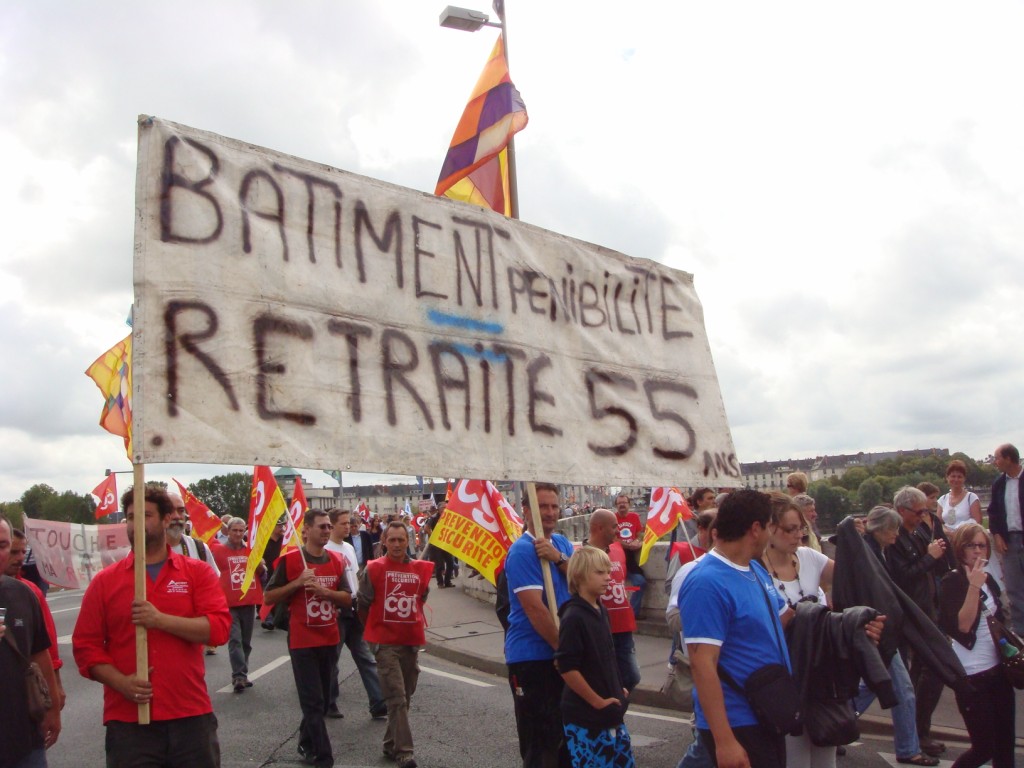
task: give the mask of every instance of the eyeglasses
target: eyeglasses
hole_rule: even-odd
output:
[[[322,524],[318,524],[316,527],[321,530],[328,530],[332,528],[333,526],[329,523],[326,523]]]
[[[968,543],[963,546],[964,549],[978,549],[980,550],[987,549],[987,543],[981,542],[971,542],[973,543]]]
[[[779,529],[784,533],[790,535],[799,531],[805,530],[802,526],[798,525],[793,525],[791,526],[780,526]]]

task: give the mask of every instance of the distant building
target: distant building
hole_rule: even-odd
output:
[[[937,456],[949,459],[949,449],[931,448],[880,452],[867,452],[802,459],[790,459],[775,461],[741,463],[741,471],[747,488],[765,491],[775,490],[785,492],[785,478],[792,472],[804,472],[811,483],[832,478],[840,478],[850,469],[856,467],[869,467],[886,460]]]

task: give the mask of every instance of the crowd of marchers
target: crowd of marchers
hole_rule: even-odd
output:
[[[1015,662],[1024,628],[1024,528],[1019,451],[1008,444],[999,446],[986,530],[979,498],[965,487],[966,467],[955,459],[947,467],[948,494],[927,483],[897,490],[891,503],[843,521],[827,543],[817,529],[815,507],[801,472],[787,477],[787,493],[700,488],[691,495],[695,534],[670,545],[667,620],[673,633],[668,667],[693,683],[693,738],[678,768],[833,768],[857,733],[856,720],[875,699],[891,714],[897,762],[934,767],[947,747],[931,735],[931,719],[944,688],[951,688],[971,742],[953,768],[1014,766]],[[418,654],[426,642],[423,610],[432,578],[440,588],[451,586],[457,561],[437,548],[427,560],[417,558],[441,512],[424,526],[422,541],[400,516],[371,527],[344,509],[306,511],[301,546],[288,548],[281,519],[250,588],[241,588],[250,551],[245,520],[225,516],[221,533],[208,545],[187,535],[187,514],[181,498],[149,485],[140,501],[131,488],[120,501],[133,546],[135,515],[143,515],[146,600],[134,596],[135,552],[97,574],[86,590],[71,642],[78,673],[102,685],[107,766],[220,766],[216,719],[207,689],[204,656],[226,645],[236,694],[251,688],[248,665],[255,627],[286,632],[301,717],[297,749],[303,763],[324,767],[336,764],[326,720],[341,717],[337,665],[347,647],[365,688],[369,717],[387,719],[381,752],[401,768],[417,767],[409,712],[419,673]],[[589,536],[576,546],[556,531],[563,510],[558,485],[536,484],[538,531],[529,524],[511,547],[497,583],[497,613],[505,630],[504,651],[523,768],[626,767],[636,765],[624,716],[640,676],[633,637],[647,582],[639,558],[644,528],[627,495],[616,497],[614,509],[589,509]],[[27,537],[0,518],[0,768],[39,768],[60,735],[64,694],[55,628],[43,591],[23,575]],[[142,675],[136,668],[136,628],[147,628],[150,668]],[[41,706],[30,694],[38,676],[50,693]]]

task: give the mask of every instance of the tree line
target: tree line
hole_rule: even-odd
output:
[[[93,524],[97,522],[95,515],[96,505],[91,494],[79,494],[71,490],[59,492],[49,485],[41,483],[28,488],[16,501],[0,502],[0,512],[10,520],[15,527],[22,528],[25,515],[32,519],[69,522],[80,524]],[[218,515],[228,513],[243,519],[248,517],[252,477],[249,473],[235,472],[200,480],[187,486],[188,490]],[[167,484],[161,480],[151,483],[167,489]]]
[[[898,458],[881,461],[869,467],[852,467],[840,477],[832,477],[812,483],[807,491],[815,500],[819,517],[818,526],[823,531],[831,531],[847,515],[865,513],[880,503],[891,503],[896,490],[907,485],[916,486],[922,482],[929,482],[939,487],[942,494],[949,491],[944,475],[947,464],[953,459],[960,459],[967,467],[966,486],[976,491],[987,491],[1000,473],[994,465],[977,462],[963,453],[954,453],[950,457],[932,456],[913,458]]]

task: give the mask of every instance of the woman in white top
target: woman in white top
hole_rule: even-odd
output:
[[[802,544],[802,539],[809,529],[801,510],[784,494],[772,493],[772,516],[769,522],[769,542],[760,561],[772,577],[777,591],[793,610],[798,603],[805,601],[817,602],[823,599],[824,591],[831,587],[835,564],[830,558]],[[836,764],[836,750],[835,746],[819,747],[812,745],[806,731],[800,736],[786,736],[786,768],[834,768]]]
[[[967,523],[959,528],[953,538],[953,547],[959,567],[945,576],[942,582],[939,625],[952,639],[952,647],[967,672],[970,685],[956,691],[956,701],[970,737],[971,748],[954,762],[953,768],[976,768],[991,760],[994,768],[1011,768],[1014,764],[1015,722],[1015,705],[1014,692],[1000,665],[1000,659],[985,616],[990,612],[1000,619],[999,590],[993,578],[983,569],[990,555],[990,542],[982,525]]]
[[[963,461],[954,458],[947,466],[945,476],[951,491],[937,499],[941,516],[948,534],[965,524],[971,522],[982,524],[982,514],[980,501],[977,495],[965,488],[967,469]]]

